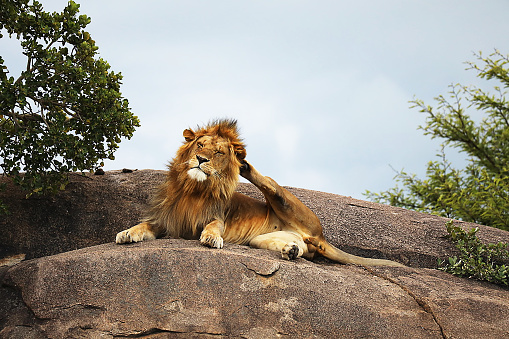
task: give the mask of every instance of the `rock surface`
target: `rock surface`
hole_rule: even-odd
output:
[[[7,183],[7,189],[0,192],[0,199],[8,205],[10,216],[0,216],[0,257],[25,254],[27,259],[45,256],[113,241],[116,233],[138,223],[155,188],[164,180],[166,171],[141,170],[128,173],[109,171],[104,176],[71,174],[71,181],[66,190],[54,196],[34,196],[25,200],[25,194],[4,177],[0,177],[0,184]],[[446,239],[445,222],[449,219],[327,193],[295,188],[287,188],[313,210],[321,220],[325,235],[332,244],[351,253],[364,256],[393,259],[410,266],[436,268],[437,258],[444,258],[454,253],[456,248]],[[509,233],[494,228],[459,222],[464,228],[479,227],[479,237],[487,242],[509,241]],[[252,184],[240,183],[238,191],[256,198],[263,199],[261,194]]]
[[[138,337],[163,338],[181,336],[207,337],[214,336],[254,338],[275,338],[288,335],[306,338],[502,338],[509,336],[509,291],[493,285],[457,278],[436,270],[408,268],[377,268],[367,270],[361,267],[338,265],[321,265],[300,259],[292,263],[281,259],[277,253],[229,244],[221,251],[203,247],[196,241],[162,239],[150,242],[128,245],[105,244],[20,263],[5,272],[3,293],[8,302],[3,304],[4,328],[0,334],[6,338],[93,338]]]
[[[10,214],[6,216],[0,216],[0,231],[4,235],[0,241],[0,255],[25,253],[28,258],[40,257],[112,241],[118,231],[132,226],[137,223],[155,187],[164,180],[165,171],[144,170],[126,174],[121,171],[108,172],[104,175],[89,175],[71,174],[67,189],[54,196],[40,196],[34,195],[28,199],[25,198],[26,194],[4,177],[0,177],[0,183],[6,183],[6,189],[0,192],[0,198],[8,207]]]
[[[412,267],[405,268],[368,268],[341,265],[325,260],[312,262],[301,259],[290,262],[280,259],[277,253],[228,244],[221,251],[203,247],[196,241],[165,239],[130,245],[116,245],[112,243],[115,233],[136,223],[154,187],[164,179],[164,172],[145,170],[132,173],[108,172],[103,176],[74,177],[67,190],[58,196],[24,199],[24,194],[10,185],[0,198],[8,203],[12,215],[0,220],[2,252],[33,258],[14,265],[0,267],[0,338],[81,338],[145,337],[156,338],[220,337],[273,338],[289,335],[305,338],[509,338],[509,289],[457,277],[433,269],[437,259],[453,255],[455,250],[444,236],[446,219],[326,193],[291,188],[321,219],[326,237],[335,245],[354,254],[398,260]],[[480,227],[479,236],[487,242],[509,241],[509,232],[461,222],[464,227]],[[252,185],[240,184],[239,191],[257,197],[261,197]]]

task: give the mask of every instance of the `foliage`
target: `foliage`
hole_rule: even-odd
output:
[[[24,55],[27,59],[25,68],[17,79],[11,77],[0,55],[0,157],[3,161],[0,165],[5,174],[13,177],[14,181],[31,192],[27,195],[49,191],[56,191],[65,187],[68,172],[90,170],[100,165],[102,159],[114,159],[113,155],[122,137],[130,138],[139,122],[137,117],[131,113],[127,100],[122,97],[119,91],[122,78],[121,74],[110,71],[110,66],[105,60],[96,57],[98,48],[85,28],[92,21],[85,15],[78,15],[79,5],[71,0],[61,13],[46,13],[39,2],[27,0],[0,0],[0,39],[7,34],[20,40]]]
[[[495,94],[490,94],[478,88],[452,84],[449,99],[442,96],[435,98],[437,105],[436,109],[419,100],[413,100],[414,106],[427,115],[425,126],[418,127],[433,138],[446,139],[437,160],[428,162],[425,180],[401,171],[396,175],[395,180],[403,185],[403,189],[397,186],[381,193],[366,192],[365,195],[372,200],[378,202],[466,221],[473,222],[509,230],[509,103],[506,99],[506,90],[509,86],[509,56],[505,56],[496,51],[488,57],[483,57],[481,53],[476,57],[483,63],[481,67],[471,62],[469,69],[475,70],[480,78],[488,80],[496,80],[501,86],[494,86]],[[444,145],[453,147],[467,155],[468,163],[464,169],[454,169],[445,156]],[[471,110],[482,117],[472,118],[466,111]]]
[[[453,257],[448,259],[448,261],[439,261],[439,265],[441,270],[457,275],[475,279],[488,281],[494,283],[504,285],[509,285],[509,266],[496,262],[509,261],[509,248],[507,243],[488,244],[488,245],[483,244],[476,235],[478,228],[474,228],[467,232],[458,226],[454,226],[452,219],[446,225],[449,236],[460,252],[459,257]]]

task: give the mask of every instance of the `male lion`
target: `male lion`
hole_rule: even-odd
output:
[[[222,248],[224,242],[247,245],[257,248],[279,251],[284,259],[294,259],[300,257],[312,259],[317,253],[335,261],[345,264],[404,266],[389,260],[363,258],[346,253],[329,244],[324,237],[319,219],[314,213],[293,195],[270,178],[262,175],[250,164],[245,160],[246,154],[245,146],[239,136],[235,120],[218,120],[194,131],[187,128],[183,133],[185,141],[170,164],[166,181],[161,185],[152,203],[147,216],[140,224],[117,234],[116,239],[117,244],[143,241],[165,236],[189,239],[199,239],[202,244],[216,248]],[[266,203],[242,194],[235,192],[239,178],[239,174],[255,185],[265,196]]]

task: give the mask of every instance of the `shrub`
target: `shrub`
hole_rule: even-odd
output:
[[[503,285],[509,285],[509,267],[502,262],[509,262],[509,255],[508,244],[500,242],[496,244],[483,244],[476,235],[478,228],[473,228],[467,232],[460,227],[454,225],[452,220],[446,223],[447,231],[451,240],[454,242],[456,247],[460,252],[459,256],[450,257],[448,260],[439,260],[439,266],[441,270],[463,277],[473,278]]]

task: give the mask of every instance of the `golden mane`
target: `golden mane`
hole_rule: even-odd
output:
[[[224,217],[231,198],[238,184],[241,161],[246,155],[244,142],[240,139],[236,120],[216,120],[203,127],[198,127],[195,131],[188,129],[183,132],[186,140],[168,166],[169,170],[166,180],[155,195],[147,216],[144,221],[150,223],[164,235],[174,237],[195,238],[200,234],[204,226],[215,219]],[[200,182],[189,177],[187,173],[188,169],[187,164],[196,146],[197,141],[204,136],[218,137],[228,141],[229,157],[228,166],[217,176],[211,176],[209,180]]]

